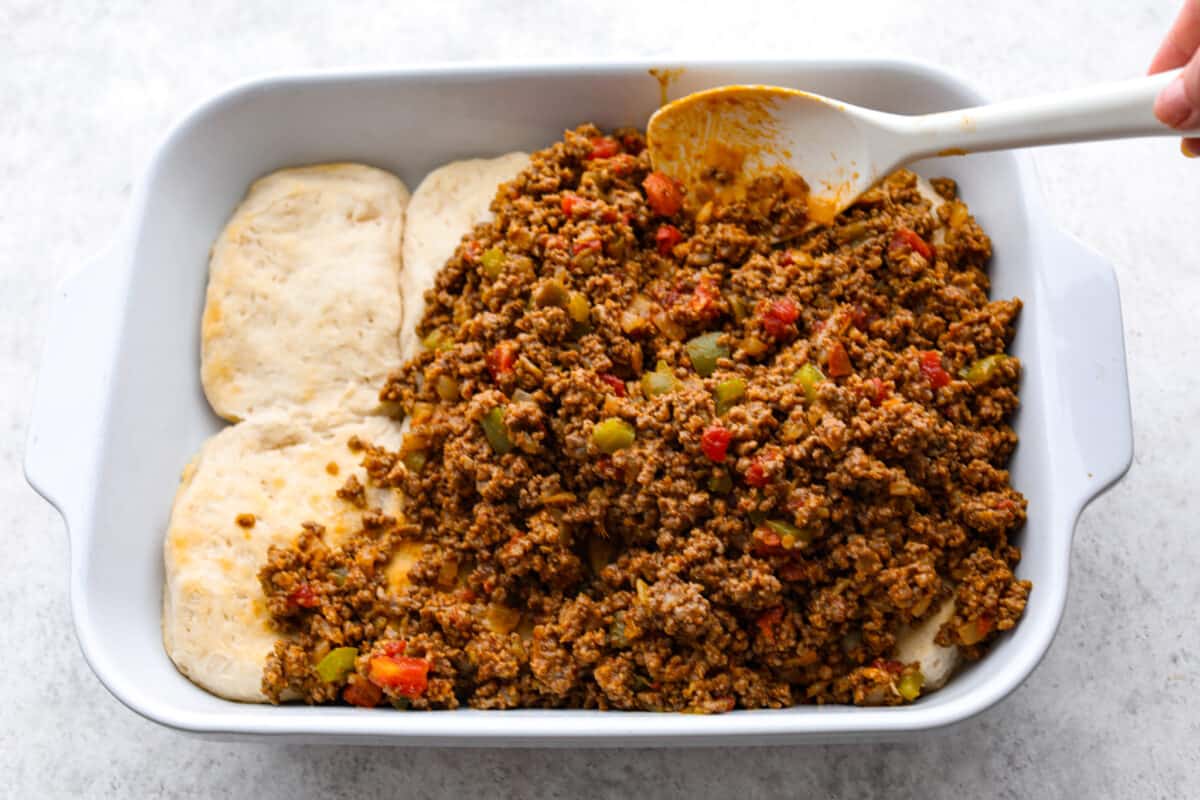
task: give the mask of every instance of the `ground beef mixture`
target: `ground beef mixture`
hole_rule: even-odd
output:
[[[426,349],[390,376],[381,396],[405,409],[412,426],[399,453],[356,442],[373,485],[401,488],[409,500],[403,521],[366,507],[364,487],[352,478],[339,496],[364,509],[362,531],[336,548],[311,524],[292,548],[273,549],[260,575],[281,639],[263,674],[269,698],[419,708],[572,707],[710,712],[811,703],[901,703],[920,694],[918,666],[894,661],[897,632],[952,599],[956,610],[936,638],[973,660],[1020,618],[1030,586],[1012,574],[1020,553],[1010,540],[1024,523],[1026,500],[1011,488],[1005,467],[1018,441],[1007,422],[1016,408],[1020,364],[1005,353],[1021,302],[988,299],[990,243],[946,179],[934,183],[945,203],[934,216],[910,172],[894,173],[828,226],[809,220],[802,182],[763,178],[723,206],[689,204],[682,188],[652,169],[639,132],[582,126],[543,152],[493,200],[494,221],[476,227],[438,276],[419,327]],[[399,553],[407,553],[411,568],[397,579]]]

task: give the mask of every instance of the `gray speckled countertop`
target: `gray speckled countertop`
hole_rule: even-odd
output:
[[[0,683],[0,796],[179,796],[280,798],[395,795],[417,797],[827,797],[1186,797],[1200,793],[1200,529],[1194,476],[1200,471],[1200,275],[1197,270],[1200,161],[1186,162],[1169,140],[1050,148],[1035,155],[1054,220],[1115,262],[1122,287],[1136,432],[1136,461],[1126,480],[1086,511],[1077,529],[1067,610],[1057,639],[1042,665],[1008,701],[948,736],[884,746],[634,751],[511,751],[399,750],[208,743],[162,729],[124,709],[95,680],[75,644],[67,603],[65,535],[58,516],[26,486],[20,470],[32,388],[54,285],[106,242],[129,202],[131,184],[170,122],[189,106],[233,81],[265,71],[406,61],[653,56],[895,54],[941,62],[972,79],[997,98],[1135,75],[1143,70],[1178,4],[1173,0],[1073,0],[997,3],[985,0],[825,3],[810,11],[793,1],[761,2],[447,3],[289,2],[275,6],[226,0],[202,4],[10,0],[0,5],[0,521],[7,544],[0,587],[5,680]]]

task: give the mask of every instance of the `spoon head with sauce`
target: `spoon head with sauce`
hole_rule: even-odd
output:
[[[892,164],[877,164],[872,151],[875,112],[798,90],[766,86],[727,86],[695,93],[662,106],[651,118],[647,127],[648,146],[654,167],[684,184],[695,203],[715,200],[726,203],[741,198],[753,178],[776,173],[799,192],[807,184],[810,218],[827,223],[876,182]]]

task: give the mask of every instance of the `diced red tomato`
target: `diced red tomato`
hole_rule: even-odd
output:
[[[302,608],[310,609],[319,605],[319,599],[316,593],[308,583],[300,583],[287,595],[287,603],[291,606]]]
[[[701,439],[701,448],[705,456],[713,462],[721,463],[725,460],[732,435],[730,431],[719,425],[714,425],[707,428],[703,433]]]
[[[854,305],[851,310],[851,321],[854,327],[865,332],[869,325],[870,319],[867,311],[862,305]]]
[[[683,239],[683,235],[679,229],[672,225],[668,224],[663,224],[658,227],[655,235],[655,239],[657,250],[660,255],[666,255],[670,254],[674,247]]]
[[[761,556],[780,555],[785,553],[786,551],[782,544],[781,536],[773,531],[765,528],[759,528],[753,533],[752,551],[757,555]]]
[[[381,651],[384,655],[391,656],[398,656],[403,654],[406,649],[406,642],[402,640],[388,640],[381,645]]]
[[[618,397],[626,397],[627,393],[625,384],[621,379],[614,375],[607,373],[603,373],[598,376],[605,384],[609,386]]]
[[[569,216],[583,216],[591,212],[592,206],[592,202],[575,194],[565,193],[561,196],[560,205],[563,213]]]
[[[701,321],[711,321],[717,317],[720,312],[718,304],[719,294],[709,281],[702,279],[693,291],[689,303],[689,310]]]
[[[611,158],[619,153],[620,149],[619,143],[611,137],[603,136],[601,137],[594,137],[590,140],[592,148],[587,157],[588,160]]]
[[[342,694],[344,700],[353,705],[361,707],[370,708],[377,706],[382,699],[382,690],[378,686],[356,674],[351,673],[348,683]]]
[[[797,303],[790,298],[784,297],[772,302],[763,313],[763,326],[766,333],[777,340],[795,333],[794,324],[799,317],[800,309]]]
[[[589,251],[596,252],[600,251],[602,247],[602,241],[598,238],[588,238],[575,241],[572,248],[573,254],[578,254]]]
[[[681,186],[675,181],[660,171],[656,171],[649,174],[643,183],[649,205],[656,214],[669,217],[678,213],[683,206],[683,195]]]
[[[795,259],[791,250],[786,250],[781,257],[780,262],[781,266],[788,266],[794,263]]]
[[[626,153],[620,153],[609,160],[608,167],[612,173],[619,176],[623,176],[633,171],[637,164],[637,158]]]
[[[769,477],[761,459],[755,458],[745,472],[745,479],[748,484],[757,488],[761,488],[765,486],[769,483]]]
[[[864,382],[863,391],[864,396],[871,402],[873,406],[880,406],[890,395],[890,389],[886,383],[880,378],[871,378]]]
[[[478,259],[482,252],[482,246],[479,241],[471,240],[464,244],[464,254],[465,258],[469,263],[473,263]]]
[[[926,351],[921,354],[919,364],[920,370],[935,390],[950,384],[951,378],[943,366],[940,353],[936,351]]]
[[[782,621],[785,609],[781,606],[776,606],[760,614],[754,622],[763,636],[769,639],[773,639],[775,634],[775,627]]]
[[[511,372],[515,363],[517,352],[517,344],[510,341],[504,341],[493,348],[486,358],[486,365],[494,380],[499,380],[501,376]]]
[[[934,255],[932,247],[915,232],[907,228],[899,228],[894,233],[889,246],[889,252],[893,251],[902,252],[906,250],[911,250],[918,253],[927,260],[931,261]]]
[[[628,212],[620,211],[616,208],[611,206],[606,206],[600,215],[601,221],[608,223],[614,223],[620,221],[628,225],[633,216]]]
[[[841,342],[834,342],[829,349],[827,359],[827,372],[830,377],[843,377],[852,373],[853,369],[847,352],[844,346]]]
[[[429,662],[424,659],[402,656],[374,656],[369,661],[369,681],[379,687],[391,689],[404,696],[414,698],[424,693],[427,687],[427,676],[430,666]]]
[[[903,672],[904,666],[901,662],[890,659],[876,659],[872,665],[874,668],[897,674]]]

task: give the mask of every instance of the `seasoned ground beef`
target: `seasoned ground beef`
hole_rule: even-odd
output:
[[[828,226],[809,220],[803,184],[763,178],[734,203],[689,207],[677,185],[652,170],[639,132],[583,126],[541,153],[493,200],[494,219],[470,233],[438,276],[419,330],[427,349],[391,375],[381,395],[405,408],[412,425],[400,453],[357,442],[372,484],[403,489],[409,504],[403,521],[366,509],[362,531],[335,549],[310,525],[293,548],[274,549],[260,576],[281,638],[263,676],[269,698],[420,708],[574,707],[712,712],[807,703],[898,703],[916,697],[915,665],[893,660],[897,631],[953,598],[956,606],[937,640],[978,659],[994,636],[1016,624],[1031,586],[1013,575],[1020,551],[1009,541],[1025,520],[1025,499],[1010,487],[1006,465],[1018,441],[1007,423],[1017,406],[1018,360],[1004,355],[1021,302],[987,299],[990,244],[946,179],[934,183],[945,202],[934,217],[911,172],[896,172]],[[405,547],[415,563],[397,583],[393,562]],[[363,487],[353,480],[338,495],[362,506]]]

